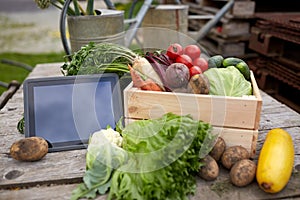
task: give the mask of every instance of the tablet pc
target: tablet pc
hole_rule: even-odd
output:
[[[115,128],[117,123],[123,114],[121,94],[119,83],[118,75],[113,73],[103,73],[105,74],[51,77],[26,79],[23,84],[24,102],[25,137],[39,136],[43,138],[48,142],[49,148],[49,152],[85,148],[87,145],[90,135],[97,130],[104,129],[108,126]]]

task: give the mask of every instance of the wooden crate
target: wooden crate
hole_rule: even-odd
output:
[[[231,11],[231,14],[235,16],[243,16],[241,17],[249,16],[253,16],[255,12],[255,1],[235,1],[233,7]]]
[[[224,38],[227,38],[240,36],[249,35],[250,33],[250,23],[246,21],[240,20],[228,20],[228,22],[227,23],[223,23],[221,27],[222,27],[219,35]]]
[[[200,44],[207,50],[210,55],[220,54],[225,57],[236,56],[244,56],[245,54],[246,46],[246,42],[244,41],[239,41],[231,40],[219,37],[220,36],[210,34],[205,38],[200,41]]]
[[[132,82],[124,91],[124,109],[125,123],[127,124],[136,120],[160,118],[164,114],[170,112],[180,115],[185,115],[190,114],[194,119],[201,120],[209,123],[214,127],[213,131],[223,137],[228,146],[241,145],[245,147],[251,154],[251,157],[255,155],[256,146],[262,101],[258,87],[252,72],[251,73],[251,79],[253,90],[253,96],[249,97],[231,97],[207,95],[200,95],[181,93],[147,91],[145,91],[132,87]]]
[[[255,1],[245,0],[238,0],[240,1],[235,1],[232,8],[231,8],[229,12],[234,16],[239,17],[246,17],[253,16],[255,12]],[[211,7],[215,8],[220,9],[228,2],[226,1],[219,1],[205,0],[201,0],[199,4],[203,7]]]

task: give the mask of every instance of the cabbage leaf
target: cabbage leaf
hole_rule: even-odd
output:
[[[83,183],[79,184],[77,188],[72,191],[71,200],[76,200],[83,197],[88,198],[96,198],[97,194],[105,194],[109,190],[111,183],[111,178],[116,168],[117,168],[125,162],[127,161],[127,153],[120,147],[106,138],[105,134],[110,134],[114,132],[109,128],[106,130],[102,130],[93,134],[89,141],[88,150],[86,156],[86,171],[83,178]]]
[[[120,199],[154,199],[177,200],[187,200],[189,195],[193,194],[196,189],[196,178],[199,168],[202,164],[199,160],[209,153],[213,147],[218,135],[211,133],[212,127],[210,124],[197,120],[193,120],[191,116],[180,116],[170,113],[168,113],[157,119],[135,121],[124,127],[118,127],[123,138],[122,149],[101,137],[104,134],[97,134],[92,137],[89,143],[86,162],[87,169],[83,178],[83,182],[72,192],[71,200],[76,200],[80,198],[96,198],[97,194],[103,195],[109,192],[107,198],[116,200]]]
[[[226,68],[211,68],[203,73],[209,79],[210,89],[209,94],[213,95],[226,96],[240,97],[244,95],[252,95],[252,87],[251,83],[244,78],[244,77],[236,67],[232,66],[230,66]]]
[[[114,172],[111,182],[111,186],[108,199],[152,199],[179,200],[188,199],[188,195],[193,194],[196,189],[196,176],[200,167],[199,156],[203,154],[207,154],[212,149],[216,136],[211,134],[211,125],[203,122],[194,120],[189,116],[179,116],[169,113],[158,119],[136,121],[130,124],[122,131],[123,141],[123,147],[128,153],[128,161]]]

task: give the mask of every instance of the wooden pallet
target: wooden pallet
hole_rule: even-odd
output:
[[[292,61],[287,61],[286,59],[278,58],[269,58],[260,56],[249,60],[247,62],[250,68],[254,73],[259,87],[270,95],[289,106],[295,110],[300,113],[300,75],[299,77],[300,72],[299,65],[296,66]]]
[[[199,43],[205,47],[210,54],[221,54],[224,56],[242,56],[245,54],[248,43],[250,36],[250,21],[253,17],[254,12],[255,2],[249,1],[238,1],[234,3],[233,8],[221,18],[219,22],[210,31]],[[201,30],[202,27],[206,25],[211,18],[228,2],[224,1],[213,1],[203,0],[198,3],[195,1],[182,1],[189,6],[189,31],[191,36],[196,35],[196,32]],[[197,40],[194,36],[193,38]],[[207,18],[203,17],[206,16]]]
[[[251,30],[251,36],[249,42],[249,48],[263,55],[268,56],[279,56],[283,54],[284,41],[275,37],[271,34],[265,33],[261,31],[262,30],[256,27],[252,27]]]
[[[206,50],[211,55],[221,54],[221,55],[225,57],[234,56],[244,56],[246,47],[247,47],[247,41],[242,41],[241,39],[240,41],[238,37],[230,39],[225,39],[216,35],[212,34],[210,34],[210,35],[206,37],[199,42]]]
[[[251,17],[254,15],[255,11],[255,1],[246,0],[242,0],[240,1],[235,1],[229,13],[230,14],[236,17],[243,17],[241,18],[247,17]],[[190,0],[185,0],[181,1],[185,4],[187,4],[191,7],[208,7],[217,9],[221,9],[227,2],[228,1],[207,0],[196,1]]]

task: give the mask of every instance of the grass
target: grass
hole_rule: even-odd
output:
[[[60,62],[64,62],[64,59],[65,53],[63,52],[59,53],[53,53],[33,54],[11,53],[1,53],[0,56],[0,60],[5,59],[11,60],[29,65],[33,67],[38,64],[43,63]],[[4,82],[9,83],[13,80],[16,80],[21,83],[23,82],[30,72],[30,71],[26,70],[26,69],[15,66],[14,65],[4,64],[0,61],[0,81]],[[0,95],[7,89],[4,87],[0,87]]]

